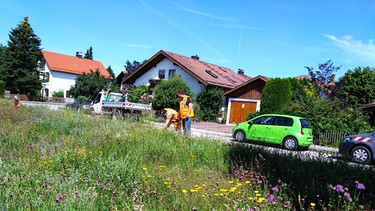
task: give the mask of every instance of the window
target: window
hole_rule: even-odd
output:
[[[158,75],[159,79],[165,79],[165,70],[161,69],[163,70],[159,70],[159,74]]]
[[[66,97],[71,97],[70,94],[70,90],[66,90],[66,94],[65,92],[66,96],[65,94]]]
[[[272,116],[263,116],[265,117],[260,117],[252,121],[253,124],[259,124],[266,125],[270,125],[272,121]]]
[[[175,75],[176,71],[175,69],[171,69],[170,68],[168,77],[171,77]]]
[[[293,119],[286,117],[275,117],[273,125],[284,126],[292,126],[293,124]]]
[[[39,77],[42,82],[49,82],[49,78],[50,74],[49,72],[41,72],[40,75],[40,77]]]
[[[218,78],[218,76],[211,71],[209,70],[205,70],[206,74],[207,73],[214,78]]]

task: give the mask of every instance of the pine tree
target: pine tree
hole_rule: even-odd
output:
[[[11,91],[11,93],[15,93],[31,95],[35,95],[41,89],[42,85],[40,78],[40,73],[38,67],[38,61],[41,61],[42,57],[41,48],[40,50],[41,41],[37,35],[34,32],[31,26],[28,22],[28,17],[24,17],[24,20],[15,28],[10,31],[9,37],[8,46],[5,50],[3,60],[3,68],[0,69],[0,80],[3,80],[6,84],[6,89]]]
[[[87,59],[93,60],[93,50],[91,46],[86,52],[84,58]]]

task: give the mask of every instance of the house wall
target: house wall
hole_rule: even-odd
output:
[[[173,62],[166,58],[165,58],[154,67],[152,68],[137,79],[136,80],[134,84],[135,86],[139,86],[145,84],[149,84],[149,80],[158,77],[159,71],[160,70],[165,70],[165,80],[169,79],[168,78],[168,73],[170,69],[175,69],[176,71],[175,75],[181,75],[182,79],[189,85],[192,92],[193,92],[195,96],[195,98],[200,91],[203,86],[203,85],[198,82],[198,80],[197,80],[185,71],[179,67],[173,64]]]
[[[51,70],[49,68],[47,64],[44,69],[47,70],[43,72],[49,72],[49,82],[42,83],[46,86],[44,87],[49,90],[48,92],[48,96],[45,97],[52,97],[53,92],[57,92],[61,90],[62,90],[64,94],[64,98],[70,98],[70,96],[66,96],[66,91],[69,91],[71,86],[74,86],[77,75],[73,74],[60,72]]]

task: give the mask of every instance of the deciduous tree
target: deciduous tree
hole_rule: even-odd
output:
[[[93,99],[97,94],[99,92],[102,90],[106,90],[110,84],[111,84],[110,79],[106,78],[99,73],[101,72],[97,69],[94,73],[91,69],[89,74],[84,73],[80,75],[77,76],[76,80],[75,85],[71,87],[70,92],[74,98],[78,98],[78,96],[84,96],[88,98],[89,99]]]

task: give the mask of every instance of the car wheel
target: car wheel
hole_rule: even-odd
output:
[[[283,142],[283,145],[284,149],[291,150],[296,150],[298,147],[298,141],[293,137],[289,137],[291,136],[287,137],[286,137]]]
[[[365,147],[361,146],[358,146],[352,149],[350,154],[352,161],[359,163],[363,163],[363,164],[371,162],[370,161],[372,156],[369,150]]]
[[[235,131],[234,135],[234,139],[239,142],[243,142],[247,139],[246,138],[244,131],[240,130],[236,130],[238,131]]]

